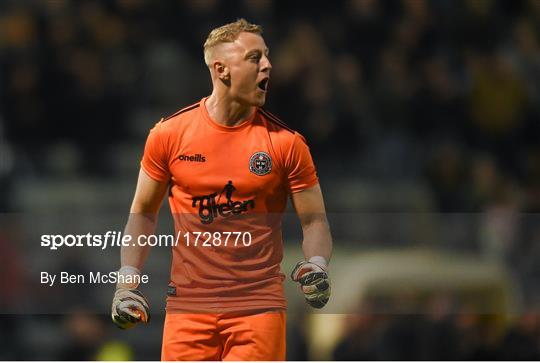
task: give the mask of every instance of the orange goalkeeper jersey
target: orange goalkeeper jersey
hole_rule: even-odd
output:
[[[170,284],[168,290],[167,311],[238,311],[254,309],[286,308],[282,282],[285,277],[280,268],[283,252],[281,221],[289,195],[316,185],[318,180],[313,162],[304,138],[265,110],[259,109],[246,121],[236,127],[227,127],[219,124],[210,118],[204,100],[192,105],[157,123],[149,133],[141,166],[152,179],[170,182],[169,203],[174,218],[176,234],[181,236],[173,251]]]

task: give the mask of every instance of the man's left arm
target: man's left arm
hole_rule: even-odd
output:
[[[318,184],[310,188],[292,194],[292,202],[301,222],[303,233],[303,238],[302,247],[305,260],[298,263],[291,274],[291,278],[295,281],[299,282],[307,302],[312,306],[318,308],[322,308],[328,301],[330,294],[330,282],[328,276],[328,265],[331,257],[332,249],[332,239],[329,226],[326,215],[322,192]]]

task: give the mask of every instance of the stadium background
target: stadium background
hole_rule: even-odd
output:
[[[335,239],[334,291],[336,301],[329,311],[341,314],[308,314],[293,288],[288,331],[288,359],[539,359],[538,277],[540,273],[540,225],[536,214],[540,206],[539,106],[540,102],[540,1],[448,0],[331,1],[316,6],[309,2],[192,0],[188,1],[2,1],[0,5],[0,209],[3,213],[0,232],[0,359],[159,359],[163,292],[157,281],[166,281],[167,251],[154,251],[147,269],[156,277],[150,292],[155,323],[123,333],[107,321],[112,288],[101,288],[98,295],[73,288],[53,297],[37,286],[36,268],[83,270],[97,265],[115,268],[118,250],[102,256],[75,250],[61,258],[20,237],[35,227],[31,213],[47,214],[49,230],[63,231],[67,224],[77,226],[86,216],[110,213],[125,223],[146,134],[156,120],[209,94],[210,82],[202,57],[202,43],[211,28],[241,17],[263,25],[273,64],[267,108],[306,136],[317,164]],[[282,266],[287,273],[299,252],[298,229],[286,232],[287,260]],[[343,290],[357,291],[350,307],[345,308]],[[64,314],[46,314],[36,306],[52,306]],[[14,215],[25,215],[27,224],[10,223]],[[77,309],[95,300],[94,310]]]

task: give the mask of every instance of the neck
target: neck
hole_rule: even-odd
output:
[[[206,99],[205,103],[208,113],[213,120],[224,126],[232,127],[240,124],[249,118],[254,111],[254,107],[242,105],[237,102],[230,99],[224,95],[220,95],[215,91]]]

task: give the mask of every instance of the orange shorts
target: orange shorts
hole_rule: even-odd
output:
[[[279,360],[285,360],[286,314],[284,310],[279,311],[271,311],[253,314],[238,314],[226,313],[220,314],[208,313],[167,313],[165,319],[162,348],[161,360],[167,361],[182,360],[196,361],[203,360],[232,360],[236,361],[253,360],[262,360],[266,361]]]

